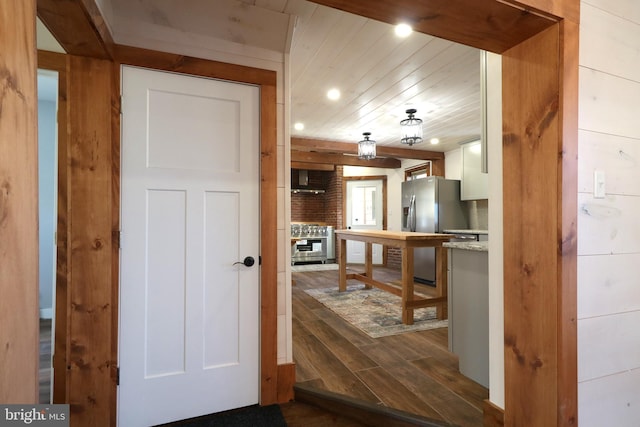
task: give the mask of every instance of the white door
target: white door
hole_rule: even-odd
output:
[[[346,214],[347,227],[356,230],[383,230],[383,185],[382,180],[351,180],[347,181],[346,189],[347,193]],[[364,264],[365,243],[347,240],[347,262],[355,264]],[[372,260],[373,264],[380,265],[383,263],[382,245],[374,244],[372,248],[373,252]]]
[[[259,394],[259,89],[253,86],[123,66],[122,79],[122,230],[119,344],[120,383],[118,400],[118,421],[120,426],[149,426],[258,403]],[[233,264],[248,256],[255,258],[255,265]]]

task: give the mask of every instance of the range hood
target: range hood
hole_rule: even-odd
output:
[[[312,186],[309,185],[309,170],[298,169],[300,170],[292,170],[291,183],[291,192],[295,194],[298,193],[321,194],[326,192],[324,189],[316,185]]]

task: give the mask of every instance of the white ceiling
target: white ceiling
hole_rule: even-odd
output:
[[[296,13],[299,18],[294,32],[291,53],[291,125],[300,121],[306,126],[302,132],[291,128],[292,136],[348,142],[356,142],[362,138],[362,132],[370,132],[379,145],[401,147],[399,121],[407,117],[405,110],[412,107],[418,110],[416,116],[423,119],[423,133],[425,142],[412,148],[436,151],[446,151],[457,148],[459,143],[477,139],[480,134],[480,50],[415,32],[403,40],[394,35],[394,26],[304,1],[285,0],[284,13]],[[325,93],[334,86],[343,92],[339,101],[329,101]],[[440,145],[430,145],[428,140],[435,137],[440,139]]]

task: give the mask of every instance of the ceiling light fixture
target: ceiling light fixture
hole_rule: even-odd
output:
[[[296,122],[294,125],[294,129],[299,131],[304,130],[304,124],[300,122]]]
[[[407,119],[405,119],[400,122],[402,133],[401,143],[411,146],[418,143],[422,142],[422,120],[413,116],[418,111],[415,109],[407,109],[406,112],[409,115]]]
[[[376,158],[376,141],[368,139],[371,134],[370,132],[363,132],[364,139],[358,142],[358,158],[365,160],[370,160]]]
[[[433,138],[429,140],[432,145],[436,145],[440,143],[438,142],[440,142],[438,138]]]
[[[331,100],[335,100],[333,101],[340,99],[341,94],[339,90],[335,88],[331,88],[327,93],[327,97]]]
[[[396,36],[403,38],[408,37],[412,32],[413,31],[411,26],[405,23],[401,23],[395,26],[395,32]]]

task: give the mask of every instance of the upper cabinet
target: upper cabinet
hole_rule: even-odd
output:
[[[480,140],[462,145],[462,168],[461,191],[461,200],[471,200],[488,199],[488,174],[482,172],[482,145]]]

